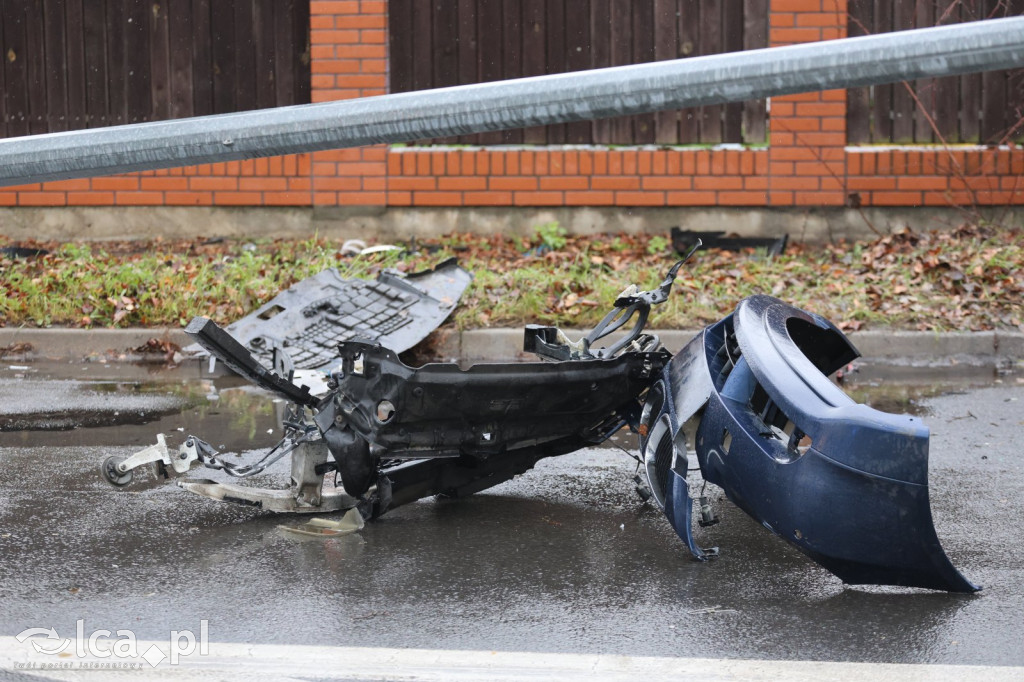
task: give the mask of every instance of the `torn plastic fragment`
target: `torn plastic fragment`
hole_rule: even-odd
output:
[[[334,520],[316,517],[296,526],[279,525],[278,528],[289,533],[317,537],[333,537],[349,535],[357,532],[364,527],[364,519],[357,509],[353,508],[348,510],[340,519]]]
[[[274,348],[283,349],[296,369],[311,369],[327,365],[336,358],[337,343],[357,339],[379,344],[396,352],[409,349],[438,327],[451,312],[473,277],[451,258],[430,270],[404,276],[394,271],[383,271],[376,281],[343,278],[333,267],[303,281],[282,292],[252,313],[228,325],[225,330],[267,367],[271,365]],[[198,354],[206,353],[200,345],[194,344],[184,350]]]

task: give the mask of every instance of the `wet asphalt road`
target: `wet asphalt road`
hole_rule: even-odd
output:
[[[955,566],[986,589],[970,596],[890,588],[849,588],[725,502],[717,504],[722,522],[702,535],[700,544],[721,546],[722,556],[709,564],[694,563],[659,512],[640,503],[630,481],[636,464],[616,449],[590,450],[544,462],[525,476],[464,501],[423,501],[395,511],[350,537],[302,540],[277,528],[289,518],[194,497],[171,485],[141,484],[128,491],[111,489],[99,476],[99,465],[108,454],[130,455],[163,431],[175,446],[187,431],[229,448],[245,450],[273,444],[277,405],[230,377],[201,379],[198,367],[156,372],[140,367],[34,365],[28,372],[4,366],[0,377],[0,636],[12,636],[29,627],[55,627],[62,636],[74,634],[76,620],[85,619],[85,630],[131,628],[140,639],[166,640],[170,630],[197,629],[206,618],[212,642],[235,642],[808,660],[1024,665],[1024,558],[1020,549],[1024,505],[1024,381],[1013,375],[931,373],[920,386],[887,379],[874,388],[868,376],[856,388],[886,407],[922,412],[932,429],[930,481],[937,532]],[[46,405],[51,396],[60,414],[41,414],[25,405]],[[62,431],[68,414],[91,426]],[[262,480],[285,482],[280,465]]]

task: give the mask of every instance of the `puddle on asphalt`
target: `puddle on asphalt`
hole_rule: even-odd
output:
[[[211,375],[194,363],[171,369],[163,366],[89,363],[71,364],[42,362],[11,370],[8,366],[0,367],[0,393],[19,395],[32,406],[14,410],[0,410],[0,447],[27,446],[49,447],[64,445],[148,445],[155,441],[156,433],[164,433],[175,444],[189,434],[197,435],[223,451],[241,451],[273,445],[280,437],[280,421],[285,403],[234,375],[220,371]]]
[[[1020,371],[1004,370],[989,366],[909,367],[864,364],[854,364],[855,370],[844,375],[840,385],[851,398],[883,412],[927,417],[930,413],[925,404],[929,399],[944,395],[952,395],[964,393],[971,389],[1021,381],[1024,376]]]
[[[176,368],[154,365],[40,362],[29,365],[0,366],[0,388],[20,398],[27,392],[43,392],[36,400],[44,407],[0,411],[0,447],[80,445],[149,445],[158,433],[166,433],[169,443],[176,443],[191,433],[211,443],[217,450],[234,452],[272,446],[280,437],[279,426],[285,403],[222,369],[210,376],[204,363],[188,363]],[[989,367],[966,366],[935,368],[897,367],[863,364],[843,377],[842,388],[855,400],[885,412],[928,416],[927,399],[973,388],[1024,380],[1019,370],[1014,374]],[[635,437],[622,431],[606,445],[613,447],[635,448]],[[46,392],[61,393],[62,399],[49,402]]]

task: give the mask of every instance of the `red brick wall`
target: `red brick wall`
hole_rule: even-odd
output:
[[[369,147],[102,178],[67,181],[0,189],[0,206],[126,205],[375,206],[840,206],[845,205],[878,206],[992,204],[1024,204],[1024,150],[846,148],[846,91],[837,90],[772,98],[768,148],[743,150],[542,148],[432,149]],[[314,102],[384,94],[387,87],[387,5],[385,0],[312,0],[311,5],[312,98]],[[769,41],[772,46],[845,37],[847,0],[770,0]]]

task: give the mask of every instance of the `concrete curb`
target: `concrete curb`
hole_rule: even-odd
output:
[[[866,361],[876,364],[903,365],[1005,365],[1024,361],[1024,333],[999,331],[934,333],[893,330],[854,332],[849,336]],[[95,357],[133,361],[162,355],[143,356],[134,351],[152,338],[165,339],[183,347],[191,342],[180,328],[77,329],[57,328],[0,328],[0,350],[20,344],[31,344],[30,353],[9,353],[3,356],[4,361],[20,361],[38,359],[79,360]],[[441,357],[472,362],[522,360],[533,357],[522,352],[522,329],[472,329],[462,332],[446,329],[435,331],[434,348]],[[677,352],[696,334],[695,330],[656,331],[669,351]]]
[[[32,360],[36,359],[81,360],[99,356],[116,360],[137,361],[146,357],[134,351],[153,338],[166,339],[182,347],[191,344],[190,340],[181,329],[139,328],[115,329],[29,328],[0,328],[0,350],[23,344],[31,345],[30,353],[16,352],[4,355],[4,360]]]

